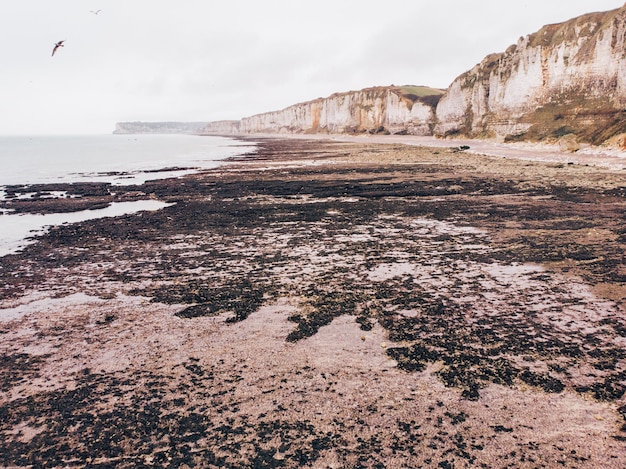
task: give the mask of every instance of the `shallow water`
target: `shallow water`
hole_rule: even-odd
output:
[[[190,135],[94,135],[85,136],[0,136],[0,201],[7,197],[3,186],[55,183],[96,182],[123,185],[141,184],[146,181],[180,176],[198,171],[218,167],[225,158],[241,155],[252,150],[254,145],[228,138]],[[46,227],[104,217],[118,216],[144,210],[158,210],[167,204],[152,200],[115,203],[105,209],[44,215],[34,214],[13,214],[8,210],[0,210],[0,256],[16,252],[30,242],[26,238],[44,232]],[[25,192],[19,198],[28,198],[32,194]],[[62,192],[53,192],[50,194],[64,197]]]
[[[40,214],[24,214],[0,215],[0,256],[17,252],[28,244],[34,242],[31,237],[43,233],[51,226],[77,222],[106,217],[112,217],[144,211],[158,210],[169,205],[163,202],[152,200],[137,201],[113,203],[108,207],[101,209],[64,213]]]

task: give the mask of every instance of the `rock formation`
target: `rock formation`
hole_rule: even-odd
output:
[[[202,134],[225,135],[235,135],[241,133],[240,128],[241,120],[222,120],[218,121],[209,122],[202,130]]]
[[[202,132],[209,134],[296,133],[383,133],[494,138],[507,141],[524,140],[556,142],[569,151],[575,151],[581,141],[594,144],[609,143],[626,146],[626,5],[613,11],[586,14],[563,23],[548,25],[537,32],[521,38],[503,53],[489,55],[472,69],[455,79],[446,91],[424,87],[404,86],[377,87],[337,94],[294,105],[281,110],[254,115],[238,121],[211,122]]]
[[[432,88],[408,86],[400,87],[391,86],[369,88],[361,90],[334,94],[328,97],[293,105],[282,110],[260,114],[244,118],[237,124],[229,121],[210,122],[205,131],[211,134],[238,133],[402,133],[418,135],[431,135],[433,129],[435,105],[444,91]]]
[[[547,25],[537,32],[522,38],[503,53],[490,55],[469,71],[455,79],[437,106],[435,133],[440,136],[459,135],[474,137],[498,137],[506,139],[555,140],[572,133],[580,141],[599,144],[626,132],[626,4],[623,8],[607,12],[586,14],[561,24]]]
[[[118,134],[195,134],[200,132],[207,126],[207,122],[145,122],[135,121],[133,122],[120,122],[116,124],[116,127],[113,133]]]

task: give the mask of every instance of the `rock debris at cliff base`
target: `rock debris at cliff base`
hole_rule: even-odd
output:
[[[326,142],[265,140],[254,155],[200,175],[124,188],[83,193],[85,205],[143,194],[176,204],[163,210],[54,228],[22,253],[0,258],[1,296],[0,465],[44,467],[564,467],[624,467],[626,431],[625,208],[626,174],[601,168],[488,158],[444,149]],[[19,199],[2,202],[10,209],[21,203]]]

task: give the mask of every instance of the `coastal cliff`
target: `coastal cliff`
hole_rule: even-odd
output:
[[[283,110],[259,114],[244,118],[239,121],[220,121],[211,123],[204,129],[207,134],[254,133],[402,133],[416,135],[432,135],[436,104],[444,90],[425,87],[408,86],[398,87],[392,86],[369,88],[361,90],[334,94],[326,98],[321,98],[287,107]]]
[[[495,137],[507,140],[557,140],[569,135],[577,140],[595,144],[617,139],[626,131],[626,13],[626,6],[608,12],[587,14],[563,23],[548,25],[537,32],[522,38],[503,53],[490,55],[469,71],[455,79],[437,106],[435,134],[441,136]]]
[[[237,121],[221,121],[209,123],[202,132],[208,134],[301,133],[380,133],[426,135],[445,137],[490,138],[507,141],[533,141],[558,142],[565,150],[576,151],[580,143],[607,144],[626,147],[626,4],[621,8],[606,12],[586,14],[563,23],[547,25],[537,32],[521,38],[504,52],[487,56],[480,63],[454,80],[447,90],[410,86],[376,87],[341,93],[290,106],[282,110],[254,115]]]
[[[134,121],[132,122],[121,122],[117,123],[113,134],[195,134],[200,132],[207,126],[207,122],[148,122]]]

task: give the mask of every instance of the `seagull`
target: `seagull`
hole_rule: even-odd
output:
[[[95,15],[98,15],[99,12],[103,10],[99,9],[95,11],[93,10],[91,10],[89,11]]]
[[[58,41],[55,45],[52,52],[52,56],[54,56],[55,53],[59,47],[64,47],[63,42],[64,44],[64,40],[60,40],[62,41]]]

